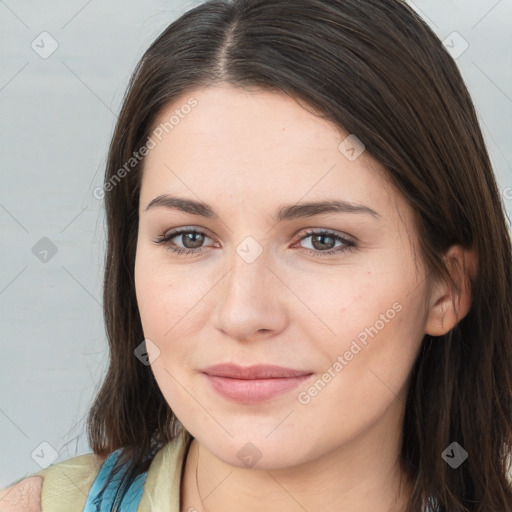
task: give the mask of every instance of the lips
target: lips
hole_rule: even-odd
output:
[[[206,368],[202,372],[214,390],[227,399],[247,404],[252,404],[267,400],[276,396],[292,390],[311,376],[312,372],[305,370],[299,370],[273,365],[256,365],[248,367],[243,367],[230,363],[211,366]]]
[[[302,371],[274,365],[256,365],[248,367],[242,367],[234,364],[226,363],[227,364],[222,364],[211,366],[203,370],[204,373],[213,376],[224,377],[236,379],[262,379],[298,377],[311,374],[313,372],[307,371]]]

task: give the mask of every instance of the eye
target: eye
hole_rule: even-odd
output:
[[[306,248],[305,250],[309,253],[314,255],[318,255],[321,257],[353,251],[357,248],[356,243],[347,237],[342,236],[334,232],[326,230],[309,230],[300,238],[299,242],[311,238],[313,249]],[[333,248],[336,242],[340,242],[341,246]]]
[[[186,254],[203,252],[204,248],[200,246],[208,236],[204,233],[193,228],[181,228],[163,234],[155,240],[155,243],[164,245],[169,250],[174,253],[186,255]],[[176,238],[184,244],[184,248],[175,244],[172,240]]]
[[[172,252],[181,255],[194,254],[198,254],[204,251],[207,247],[201,247],[205,240],[210,238],[205,233],[194,228],[188,228],[186,227],[173,230],[165,233],[157,238],[154,242],[162,245]],[[355,242],[334,232],[326,230],[310,230],[303,234],[299,241],[300,242],[311,237],[312,241],[313,249],[303,248],[307,253],[323,257],[357,249]],[[175,239],[180,240],[183,245],[183,247],[172,241]],[[341,243],[341,246],[332,248],[336,242]]]

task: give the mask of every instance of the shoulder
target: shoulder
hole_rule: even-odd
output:
[[[41,508],[41,500],[42,476],[33,476],[24,479],[13,485],[4,489],[0,490],[0,512],[40,512]]]
[[[52,465],[17,481],[7,487],[0,490],[0,512],[38,512],[62,503],[75,504],[78,508],[85,499],[83,493],[92,483],[106,458],[97,455],[93,453],[83,454]]]

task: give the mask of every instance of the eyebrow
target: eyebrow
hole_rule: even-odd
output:
[[[279,222],[318,215],[326,213],[357,213],[368,214],[376,218],[380,218],[380,214],[371,208],[365,205],[339,200],[327,200],[305,203],[299,203],[291,205],[286,205],[278,209],[275,216],[275,220]],[[219,219],[218,215],[211,206],[203,202],[178,197],[167,194],[155,197],[148,205],[145,210],[149,210],[152,208],[161,207],[178,210],[191,214],[213,219]]]

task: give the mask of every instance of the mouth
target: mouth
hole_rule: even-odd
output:
[[[253,404],[265,401],[292,390],[311,377],[313,372],[305,370],[300,370],[271,365],[256,365],[248,367],[243,367],[230,363],[206,367],[202,373],[213,389],[226,399],[245,404]]]

